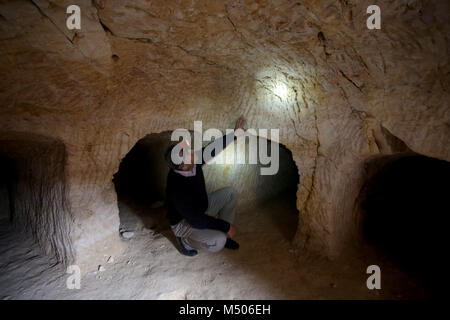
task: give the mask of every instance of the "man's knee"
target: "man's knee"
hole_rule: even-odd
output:
[[[218,232],[216,236],[207,243],[207,250],[210,252],[217,252],[223,249],[225,245],[227,237],[225,233],[221,232]]]

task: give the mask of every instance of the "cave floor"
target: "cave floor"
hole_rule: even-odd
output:
[[[62,266],[40,254],[39,248],[21,235],[13,233],[6,228],[2,228],[2,240],[0,270],[0,298],[5,299],[395,299],[424,298],[424,292],[414,279],[398,269],[385,258],[371,250],[348,251],[332,261],[302,253],[292,247],[289,240],[296,224],[295,205],[280,200],[251,207],[239,207],[236,222],[239,232],[236,239],[241,245],[240,250],[234,251],[225,249],[218,253],[199,252],[195,257],[183,257],[174,246],[172,237],[166,225],[159,223],[153,218],[145,220],[149,211],[154,211],[152,217],[162,216],[163,209],[132,209],[123,204],[119,204],[128,229],[132,228],[135,233],[134,237],[125,241],[126,250],[103,265],[105,271],[93,271],[83,274],[81,281],[81,289],[67,289],[66,282],[68,275]],[[368,290],[366,286],[366,267],[371,264],[379,264],[382,270],[382,290]]]

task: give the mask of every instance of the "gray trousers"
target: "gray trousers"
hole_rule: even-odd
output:
[[[224,248],[227,237],[226,233],[217,230],[207,229],[197,229],[190,226],[184,218],[178,224],[171,226],[174,235],[181,238],[181,241],[186,248],[190,250],[195,249],[203,249],[212,252],[217,252]],[[205,214],[222,219],[230,223],[233,223],[235,216],[237,201],[237,191],[232,187],[224,187],[208,195],[208,208]]]

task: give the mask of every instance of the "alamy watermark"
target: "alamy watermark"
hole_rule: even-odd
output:
[[[366,285],[369,290],[377,289],[381,289],[381,270],[379,266],[377,265],[370,265],[369,267],[368,265],[366,272],[367,274],[371,274],[368,278],[366,282]]]
[[[67,267],[67,269],[66,273],[71,274],[67,279],[66,282],[66,287],[69,289],[80,289],[81,287],[81,270],[79,266],[77,265],[71,265]]]
[[[79,6],[77,5],[70,5],[69,7],[68,5],[66,12],[69,16],[66,20],[66,26],[69,30],[73,30],[75,29],[80,30],[81,28],[81,10]]]
[[[260,169],[261,175],[275,175],[279,169],[279,129],[270,129],[270,136],[269,129],[248,129],[244,131],[243,129],[226,129],[225,137],[220,129],[211,128],[203,132],[201,121],[194,121],[194,159],[191,159],[192,140],[191,133],[186,129],[177,129],[172,132],[171,137],[171,141],[180,141],[172,150],[171,155],[171,159],[174,164],[197,164],[208,163],[214,158],[214,164],[259,164],[263,165]],[[243,144],[246,148],[248,145],[248,160],[245,152],[238,152],[235,158],[235,144],[233,144],[234,137],[236,137],[237,145]],[[228,153],[234,156],[228,157],[224,154],[222,136],[226,143]],[[210,142],[214,137],[214,141],[202,149],[202,142]],[[269,140],[270,138],[270,148],[268,148]],[[245,143],[248,138],[248,144]]]
[[[375,5],[371,5],[367,7],[366,13],[371,15],[367,18],[366,25],[369,30],[377,29],[381,29],[381,10],[379,6]]]
[[[73,29],[81,30],[81,8],[77,5],[69,5],[66,10],[66,14],[70,15],[66,18],[66,27],[70,30],[75,30]],[[367,6],[366,13],[371,15],[366,19],[366,25],[369,30],[377,29],[381,29],[381,10],[379,6],[374,4]]]

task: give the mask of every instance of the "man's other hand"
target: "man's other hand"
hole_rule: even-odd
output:
[[[229,238],[233,238],[236,235],[237,231],[236,227],[232,224],[230,224],[230,228],[227,234],[227,235]]]

